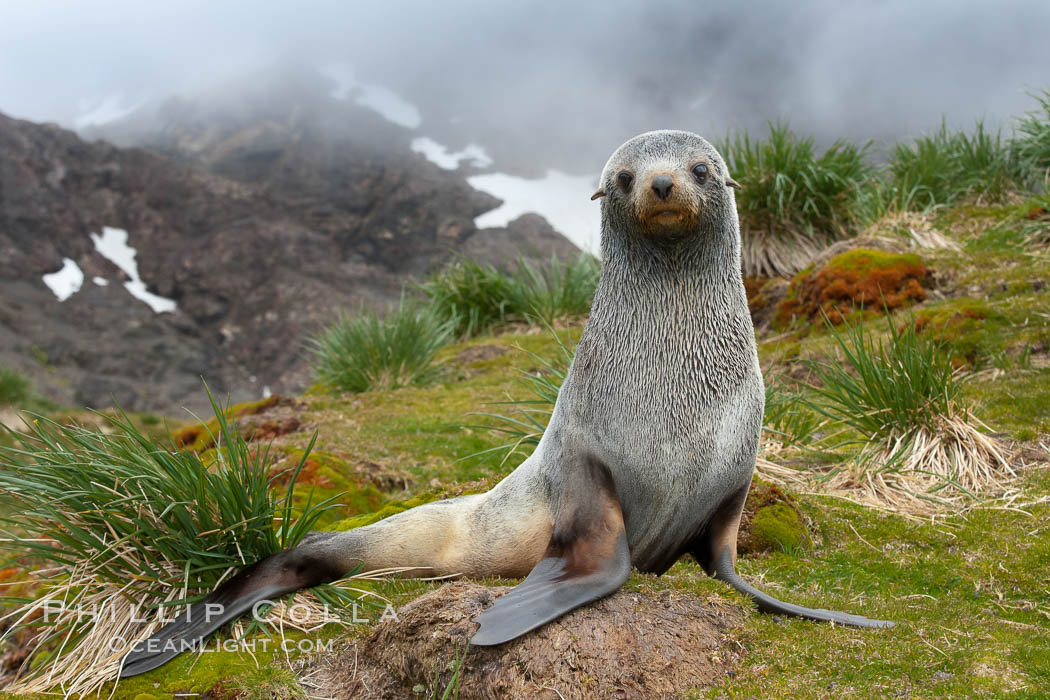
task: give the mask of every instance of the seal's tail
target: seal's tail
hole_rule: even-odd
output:
[[[860,616],[837,611],[808,608],[780,601],[750,585],[736,572],[733,564],[731,548],[727,546],[723,548],[716,560],[715,577],[726,582],[737,590],[753,599],[761,611],[776,614],[780,614],[857,627],[872,628],[894,627],[893,621],[875,620]]]

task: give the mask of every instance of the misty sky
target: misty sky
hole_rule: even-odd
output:
[[[72,125],[77,116],[110,98],[122,104],[194,92],[267,66],[289,63],[321,66],[335,62],[350,63],[361,80],[386,86],[417,106],[423,118],[414,135],[431,137],[453,149],[480,142],[503,170],[538,173],[549,167],[576,174],[597,173],[614,147],[637,132],[658,128],[684,128],[719,138],[729,128],[761,128],[766,119],[782,118],[824,142],[840,136],[888,141],[935,127],[944,114],[952,125],[969,126],[979,117],[1009,128],[1009,118],[1033,106],[1025,91],[1050,86],[1050,1],[975,3],[919,0],[766,2],[746,3],[688,0],[580,2],[346,2],[279,3],[262,0],[182,0],[178,2],[6,0],[0,13],[0,111],[11,115]]]

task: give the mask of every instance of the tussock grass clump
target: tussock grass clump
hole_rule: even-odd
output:
[[[492,265],[465,259],[455,262],[418,286],[433,308],[446,317],[454,320],[458,337],[472,337],[499,325],[514,322],[542,323],[550,325],[560,318],[578,316],[589,312],[600,272],[600,264],[593,256],[582,254],[572,262],[563,262],[553,256],[547,263],[535,264],[519,258],[512,272],[505,272]]]
[[[781,445],[792,445],[807,446],[827,421],[822,415],[812,410],[805,401],[803,394],[798,387],[790,387],[782,374],[767,374],[764,415],[763,423],[765,432],[764,450],[768,453],[771,446],[775,453]],[[770,444],[770,439],[774,442],[774,446]]]
[[[525,260],[519,261],[517,278],[527,291],[521,313],[534,323],[551,326],[559,319],[579,316],[589,313],[600,275],[600,262],[593,256],[581,252],[574,262],[564,263],[553,257],[549,262],[534,267]]]
[[[912,208],[920,210],[949,204],[963,197],[973,194],[986,201],[1000,202],[1014,184],[1017,170],[1010,153],[1009,144],[1002,139],[1000,131],[992,132],[985,128],[983,121],[978,121],[972,134],[961,131],[950,131],[945,121],[934,134],[917,138],[913,145],[897,144],[892,151],[889,166],[896,209]]]
[[[462,259],[450,265],[419,285],[419,289],[426,297],[429,305],[436,309],[444,318],[454,319],[456,335],[460,337],[472,337],[506,321],[516,300],[512,298],[511,279],[494,266],[482,264],[470,259]]]
[[[439,369],[432,364],[436,354],[453,336],[454,321],[448,320],[437,308],[410,303],[403,299],[382,318],[375,310],[362,311],[354,317],[340,311],[335,322],[308,341],[313,372],[318,381],[337,390],[351,392],[394,389],[405,386],[425,384],[436,376]]]
[[[741,222],[743,271],[745,276],[788,276],[803,268],[821,249],[855,229],[859,215],[858,205],[863,185],[872,171],[866,160],[869,143],[859,146],[838,140],[822,154],[817,156],[812,138],[798,136],[785,124],[770,122],[769,135],[765,141],[753,140],[745,131],[727,138],[719,147],[733,176],[744,185],[736,197]]]
[[[828,324],[830,336],[843,360],[809,363],[817,381],[810,388],[814,397],[807,399],[812,409],[855,432],[863,446],[849,467],[812,474],[797,471],[793,480],[785,469],[767,477],[814,485],[863,503],[912,515],[930,514],[946,508],[961,508],[982,498],[1010,493],[1015,476],[999,440],[980,431],[986,427],[956,403],[959,387],[951,360],[934,341],[917,333],[912,323],[898,331],[887,317],[889,336],[884,342],[876,342],[860,323],[844,323],[840,330]]]
[[[207,462],[194,453],[157,445],[139,431],[125,413],[102,415],[108,424],[105,432],[37,417],[24,432],[11,433],[16,445],[0,448],[0,490],[11,509],[3,519],[4,535],[0,545],[23,562],[39,585],[36,599],[4,599],[12,608],[4,617],[8,635],[23,632],[30,655],[15,693],[36,693],[60,686],[66,694],[91,693],[116,675],[126,646],[146,638],[177,614],[181,605],[199,600],[238,568],[298,543],[333,502],[307,500],[298,518],[293,520],[292,498],[296,477],[306,461],[305,453],[280,497],[272,491],[267,449],[249,446],[213,399],[220,446]],[[342,608],[350,598],[344,590],[330,586],[311,592],[306,600],[329,602]]]
[[[1030,95],[1040,104],[1035,110],[1030,111],[1018,120],[1013,140],[1011,145],[1022,167],[1029,172],[1037,184],[1042,184],[1045,190],[1050,182],[1050,90],[1045,90]]]

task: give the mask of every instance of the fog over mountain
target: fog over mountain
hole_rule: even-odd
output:
[[[599,249],[599,205],[589,199],[608,154],[630,135],[657,128],[686,128],[719,139],[730,129],[762,130],[767,119],[780,119],[826,143],[841,137],[891,143],[948,123],[967,128],[978,118],[1009,131],[1011,119],[1033,105],[1024,92],[1050,86],[1050,2],[1039,0],[991,3],[824,0],[740,3],[669,0],[662,2],[405,2],[387,5],[321,0],[297,6],[265,0],[184,0],[180,2],[6,2],[0,16],[0,308],[0,363],[27,374],[50,398],[78,405],[105,405],[112,396],[128,408],[172,409],[201,400],[199,376],[239,398],[301,389],[309,380],[302,344],[338,308],[396,302],[403,286],[461,254],[502,264],[520,253],[543,258]]]
[[[761,128],[766,119],[783,118],[824,142],[841,136],[886,142],[935,127],[943,116],[963,127],[982,117],[1008,128],[1010,118],[1031,106],[1024,92],[1050,83],[1050,2],[1030,0],[997,3],[821,0],[738,3],[672,0],[656,3],[617,0],[569,5],[559,2],[348,3],[332,0],[299,5],[255,0],[191,0],[165,5],[117,0],[104,3],[7,3],[0,26],[0,113],[73,127],[111,119],[140,105],[175,95],[195,94],[278,66],[350,66],[359,82],[399,97],[418,110],[417,131],[456,152],[474,142],[491,156],[495,170],[536,177],[551,167],[575,175],[596,175],[611,149],[632,134],[653,128],[682,127],[717,136],[729,128]]]

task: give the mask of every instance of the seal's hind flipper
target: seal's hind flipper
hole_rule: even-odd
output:
[[[200,602],[188,606],[186,610],[152,637],[134,646],[124,659],[119,678],[131,677],[158,668],[183,652],[199,649],[205,638],[224,624],[252,610],[253,606],[261,601],[276,601],[279,597],[303,588],[335,580],[343,574],[322,557],[307,553],[307,548],[300,547],[275,554],[244,569]]]
[[[621,509],[607,468],[595,459],[586,457],[580,467],[567,475],[561,507],[555,518],[554,531],[543,558],[532,570],[524,581],[507,594],[497,599],[493,606],[474,619],[481,625],[471,641],[473,645],[490,646],[507,642],[550,621],[579,606],[607,595],[618,589],[628,577],[631,564]]]
[[[738,532],[741,514],[749,489],[745,487],[729,495],[712,515],[703,533],[690,547],[690,551],[708,574],[726,582],[735,589],[753,599],[761,611],[851,626],[873,628],[894,626],[894,622],[870,619],[862,616],[836,611],[808,608],[781,601],[750,585],[735,570],[735,562]]]
[[[781,601],[750,585],[736,573],[733,563],[731,550],[726,546],[716,560],[715,577],[727,582],[735,589],[753,599],[762,612],[780,614],[856,627],[871,628],[884,628],[893,627],[895,623],[889,621],[870,619],[863,616],[832,610],[808,608]]]

